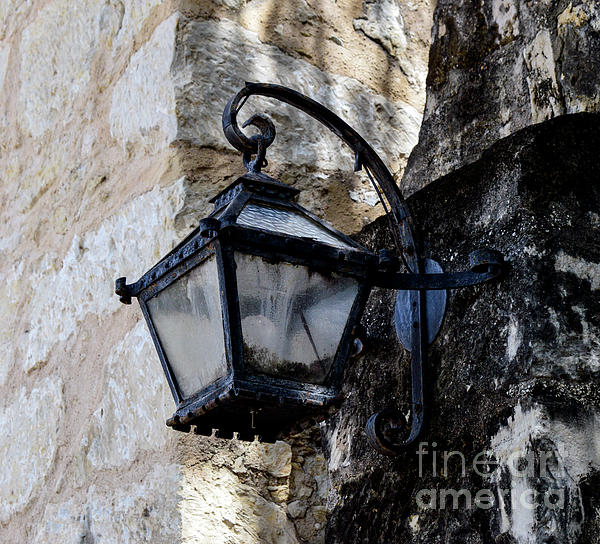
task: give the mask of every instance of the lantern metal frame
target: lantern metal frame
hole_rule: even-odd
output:
[[[323,419],[326,408],[340,401],[339,388],[344,365],[352,348],[356,324],[363,311],[371,286],[371,277],[377,269],[378,257],[291,200],[300,192],[262,173],[248,172],[212,199],[216,209],[192,233],[135,283],[127,286],[125,278],[118,279],[116,290],[125,304],[131,303],[131,298],[137,296],[177,406],[174,416],[168,420],[168,425],[187,432],[191,424],[199,425],[198,434],[210,434],[213,428],[219,429],[219,436],[228,437],[235,431],[251,440],[256,433],[262,441],[273,441],[275,437],[291,427],[298,420]],[[358,289],[327,378],[322,385],[300,382],[289,379],[247,372],[243,362],[241,324],[234,252],[261,257],[271,263],[283,262],[303,266],[325,275],[338,274],[358,280]],[[213,256],[216,260],[219,281],[228,374],[191,396],[184,398],[149,312],[148,301],[194,268]],[[333,247],[317,241],[239,224],[236,219],[248,201],[300,213],[338,237],[347,247]],[[230,400],[233,408],[245,403],[250,411],[262,411],[255,424],[239,423],[234,429],[224,422],[224,417],[206,417],[217,405],[226,406]],[[280,414],[278,418],[272,411],[267,418],[264,413],[272,404]],[[263,418],[271,421],[267,427],[260,424]],[[282,422],[274,426],[273,419],[278,419]]]
[[[410,291],[410,307],[401,313],[402,326],[412,329],[410,344],[405,346],[411,353],[411,423],[409,431],[402,415],[394,407],[372,415],[365,428],[370,442],[382,453],[394,455],[416,440],[422,431],[426,408],[423,371],[428,343],[437,331],[428,331],[428,323],[441,323],[446,303],[427,303],[427,291],[461,288],[498,279],[506,269],[501,253],[487,248],[470,254],[471,271],[425,274],[426,260],[421,256],[409,209],[391,174],[379,156],[361,136],[328,108],[297,92],[279,85],[248,82],[227,104],[223,114],[223,130],[230,143],[241,152],[248,172],[214,198],[215,210],[183,241],[136,282],[128,285],[124,277],[117,279],[115,291],[123,303],[131,304],[131,297],[138,297],[178,409],[166,424],[187,432],[194,423],[198,434],[211,434],[213,428],[219,429],[217,436],[231,438],[236,430],[242,439],[253,439],[254,434],[269,442],[298,419],[322,419],[328,406],[335,408],[341,401],[339,387],[356,329],[372,287]],[[274,262],[283,261],[301,265],[326,274],[337,273],[356,278],[360,286],[335,357],[330,378],[323,386],[268,376],[256,377],[244,372],[242,361],[242,333],[233,253],[238,250]],[[384,249],[377,256],[292,201],[299,191],[262,173],[267,149],[276,136],[275,126],[266,115],[255,114],[242,126],[255,125],[261,132],[248,138],[238,126],[237,115],[247,99],[253,95],[274,98],[300,109],[323,124],[350,147],[355,156],[355,171],[365,169],[385,209],[399,257]],[[147,301],[212,255],[217,259],[228,369],[228,374],[192,397],[183,398],[149,314]],[[250,200],[298,211],[337,235],[349,247],[335,248],[309,239],[236,224],[235,219]],[[234,429],[219,424],[217,405],[221,411],[234,410],[241,404],[253,410],[268,411],[267,420],[278,422],[271,426],[252,425]],[[400,258],[407,272],[400,272]]]

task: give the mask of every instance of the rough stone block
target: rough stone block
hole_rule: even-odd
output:
[[[10,37],[16,30],[21,29],[24,22],[32,10],[33,4],[30,0],[3,0],[0,4],[0,39],[4,39]]]
[[[170,429],[165,425],[165,421],[171,414],[173,407],[173,400],[145,322],[139,322],[112,351],[104,367],[106,379],[102,400],[93,415],[89,430],[85,438],[87,454],[87,461],[90,465],[90,477],[95,470],[126,466],[135,459],[140,450],[158,450],[166,444],[171,436]]]
[[[110,113],[111,134],[124,146],[128,144],[140,144],[149,153],[153,153],[173,142],[177,133],[177,122],[175,108],[175,92],[170,70],[175,50],[175,34],[179,15],[174,14],[158,26],[150,39],[131,57],[128,67],[115,86],[112,96],[112,105]]]
[[[54,542],[60,542],[66,544],[79,544],[84,539],[89,538],[90,535],[88,521],[84,508],[72,499],[62,503],[53,503],[47,504],[44,510],[43,518],[41,519],[33,541],[34,544],[50,544]]]
[[[152,542],[152,544],[173,544],[173,542],[181,542],[182,520],[179,508],[178,490],[181,482],[180,466],[174,464],[164,465],[158,464],[140,478],[140,482],[116,487],[109,485],[94,485],[89,488],[85,508],[89,526],[88,532],[95,543],[106,544],[117,542]]]
[[[62,127],[78,114],[72,104],[84,91],[89,82],[93,58],[98,48],[101,36],[100,20],[101,12],[104,3],[97,0],[85,0],[75,3],[65,0],[59,0],[49,4],[38,12],[33,22],[24,29],[20,46],[21,54],[21,87],[19,97],[20,113],[22,127],[35,137],[41,136],[46,131],[56,126]],[[101,29],[106,39],[117,34],[118,28]]]
[[[65,408],[63,396],[63,388],[61,380],[57,378],[48,378],[38,382],[29,393],[23,386],[10,398],[5,398],[0,413],[0,467],[0,523],[6,523],[11,516],[25,507],[44,483],[46,477],[54,462],[58,444],[61,423]]]
[[[0,42],[0,90],[1,92],[8,65],[8,62],[11,49],[10,44],[6,42]]]
[[[287,517],[285,507],[265,499],[253,486],[243,483],[226,467],[217,468],[209,463],[203,463],[195,466],[185,466],[181,490],[182,542],[186,544],[199,544],[207,542],[218,544],[225,544],[232,541],[261,544],[299,544],[293,524]]]
[[[249,446],[245,454],[244,460],[245,466],[264,471],[277,478],[285,478],[289,477],[291,470],[291,459],[292,457],[290,447],[286,442],[279,441],[272,445],[268,445],[255,443]]]
[[[499,139],[528,126],[567,113],[600,111],[600,10],[597,2],[591,0],[530,2],[525,0],[487,0],[477,3],[466,1],[440,0],[435,11],[427,90],[427,98],[420,139],[409,161],[402,184],[405,191],[411,193],[432,181],[478,159],[483,151]]]
[[[125,2],[105,2],[101,0],[84,0],[74,3],[67,0],[58,0],[50,3],[38,11],[34,20],[23,31],[20,45],[21,57],[19,104],[21,126],[35,137],[41,136],[48,130],[65,125],[80,116],[87,96],[97,92],[97,88],[89,86],[95,82],[92,72],[99,57],[106,54],[110,58],[133,45],[133,41],[150,15],[152,8],[161,2],[157,0],[136,0]],[[12,16],[26,13],[25,3],[12,2],[6,9],[6,19]]]
[[[64,502],[47,504],[43,512],[43,517],[36,525],[34,544],[79,544],[83,542],[92,542],[100,544],[152,542],[154,544],[171,544],[181,541],[181,519],[178,509],[178,493],[180,478],[180,466],[173,464],[154,466],[134,483],[126,484],[122,483],[90,486],[82,502],[72,498]]]
[[[178,121],[178,138],[198,145],[230,149],[219,124],[215,123],[227,101],[247,81],[279,83],[304,93],[327,106],[343,118],[378,150],[392,170],[398,170],[416,142],[421,116],[412,106],[401,102],[394,103],[375,93],[355,79],[322,72],[309,63],[286,55],[279,48],[262,43],[254,33],[229,20],[213,21],[189,20],[182,17],[178,26],[176,54],[171,70],[175,85]],[[264,111],[272,117],[279,131],[275,142],[267,155],[273,162],[298,166],[304,165],[327,170],[352,169],[354,159],[337,139],[317,123],[288,106],[266,100],[250,99],[245,109],[249,112]]]
[[[543,121],[564,113],[564,109],[561,103],[561,98],[556,79],[556,69],[553,50],[549,31],[545,29],[539,32],[531,43],[526,46],[523,53],[528,71],[527,78],[531,105],[532,121],[536,123]]]
[[[600,189],[597,181],[600,128],[599,114],[579,114],[555,118],[523,130],[496,143],[478,161],[460,169],[417,192],[408,200],[427,257],[437,259],[447,272],[468,269],[468,253],[484,246],[502,251],[508,263],[506,277],[496,283],[450,291],[445,319],[439,338],[429,347],[425,375],[429,421],[419,441],[392,460],[375,453],[358,430],[372,413],[394,406],[409,416],[410,376],[408,354],[399,346],[390,322],[395,294],[382,290],[374,291],[364,317],[366,351],[346,374],[346,401],[338,414],[327,423],[325,442],[331,477],[327,542],[460,542],[563,543],[594,542],[598,519],[598,475],[600,460],[598,441],[600,357],[599,221]],[[363,232],[362,241],[375,249],[385,244],[388,234],[381,219]],[[404,504],[404,515],[398,520],[397,504]]]
[[[518,542],[541,542],[554,539],[566,543],[576,542],[582,533],[585,519],[582,483],[589,474],[598,471],[600,467],[600,457],[593,453],[600,451],[600,422],[596,414],[584,413],[573,422],[572,415],[560,414],[539,404],[524,410],[519,403],[506,423],[492,438],[490,444],[500,466],[493,472],[492,483],[496,489],[503,489],[509,484],[508,492],[498,495],[499,533],[509,534]]]
[[[18,310],[21,294],[20,289],[24,272],[24,265],[23,260],[13,264],[7,269],[0,274],[0,315],[4,316],[0,322],[0,385],[4,385],[6,381],[7,375],[14,364],[15,349],[14,342],[16,325],[19,319]]]
[[[116,214],[105,219],[96,230],[87,233],[82,237],[75,237],[64,257],[49,253],[40,262],[30,280],[36,287],[35,291],[24,284],[22,289],[32,293],[27,309],[30,321],[29,341],[23,364],[24,370],[29,371],[45,363],[51,349],[77,331],[77,326],[88,314],[103,316],[115,311],[119,306],[118,297],[114,296],[114,280],[116,271],[131,278],[139,276],[163,255],[171,249],[175,241],[173,222],[183,203],[183,178],[173,185],[164,189],[155,189],[138,197],[126,205]]]

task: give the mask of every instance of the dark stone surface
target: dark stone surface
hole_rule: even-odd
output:
[[[402,183],[403,190],[408,194],[462,166],[478,159],[483,151],[499,139],[528,126],[567,113],[600,111],[600,6],[596,0],[484,0],[477,2],[466,0],[439,0],[434,16],[433,40],[430,52],[426,107],[418,144],[412,152]]]
[[[525,129],[495,144],[475,163],[454,172],[413,195],[408,201],[424,244],[424,254],[439,261],[447,272],[468,269],[468,253],[483,246],[501,250],[511,265],[508,275],[501,282],[450,292],[446,319],[439,336],[430,349],[426,372],[429,403],[429,424],[421,439],[439,452],[438,467],[443,466],[442,451],[461,451],[468,467],[463,475],[458,457],[451,458],[446,475],[432,475],[432,455],[424,456],[424,472],[420,476],[416,445],[396,458],[383,457],[368,446],[363,426],[370,415],[392,403],[406,410],[409,397],[409,355],[397,344],[392,323],[394,292],[377,290],[372,294],[364,319],[365,351],[350,363],[346,375],[346,400],[338,414],[329,420],[323,436],[332,478],[326,543],[366,543],[491,544],[521,542],[528,523],[535,543],[598,543],[598,473],[592,468],[600,463],[591,430],[600,413],[600,334],[600,115],[580,114],[557,118]],[[519,430],[528,433],[527,418],[521,414],[537,414],[525,442],[539,466],[541,452],[552,451],[550,475],[525,479],[526,484],[541,493],[553,486],[566,488],[566,506],[554,510],[541,503],[530,515],[509,499],[519,483],[504,467],[491,479],[477,475],[471,468],[475,455],[503,436],[519,447]],[[500,488],[511,489],[502,509],[497,501],[491,509],[465,507],[428,510],[417,506],[417,494],[421,489],[475,491],[489,488],[496,496]],[[362,241],[374,249],[392,246],[384,217],[362,231]]]

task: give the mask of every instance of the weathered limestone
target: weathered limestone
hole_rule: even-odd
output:
[[[172,15],[157,27],[150,40],[146,43],[131,57],[128,67],[115,86],[112,96],[112,103],[110,115],[111,135],[123,145],[140,143],[149,154],[167,146],[176,138],[177,126],[174,83],[170,71],[175,49],[175,33],[178,19],[178,15]]]
[[[159,544],[169,544],[180,539],[182,519],[179,513],[179,496],[174,492],[180,484],[181,470],[178,465],[157,465],[147,474],[141,482],[128,486],[98,485],[91,486],[88,491],[86,507],[90,534],[98,543],[127,542],[155,542]]]
[[[179,467],[175,465],[156,465],[143,479],[140,483],[134,483],[128,486],[112,485],[94,485],[89,488],[83,504],[79,504],[73,499],[57,504],[52,503],[47,505],[32,542],[39,544],[53,542],[72,544],[89,541],[100,543],[107,543],[121,542],[125,543],[146,542],[169,544],[179,541],[181,532],[181,517],[178,511],[178,502],[177,489],[180,477]]]
[[[219,17],[239,21],[246,29],[256,32],[261,42],[272,44],[291,57],[305,60],[326,73],[342,75],[361,81],[377,92],[383,89],[392,100],[406,102],[421,111],[424,103],[423,91],[427,72],[428,49],[430,40],[433,3],[425,0],[393,1],[385,2],[385,13],[393,13],[398,19],[391,21],[386,20],[373,4],[382,3],[359,0],[345,0],[316,2],[312,0],[253,0],[249,2],[238,2],[220,2],[225,5],[239,4],[235,8],[226,10],[208,9],[206,5],[197,8],[203,16]],[[392,55],[377,37],[385,34],[393,42],[400,38],[394,34],[402,26],[407,47],[395,49]],[[356,25],[370,28],[373,32],[357,30]]]
[[[113,277],[117,269],[131,276],[136,275],[143,262],[146,269],[172,247],[174,242],[173,219],[181,205],[183,180],[179,180],[175,185],[163,190],[156,189],[134,200],[118,214],[104,220],[98,229],[87,233],[83,239],[75,237],[63,259],[48,253],[37,266],[30,283],[36,286],[30,300],[31,319],[29,328],[28,345],[24,360],[24,370],[29,371],[44,364],[53,346],[68,339],[77,329],[77,325],[89,314],[101,315],[107,312],[114,312],[119,306],[118,299],[113,296]],[[145,236],[147,232],[154,232],[150,244]]]
[[[444,542],[514,544],[552,543],[587,544],[598,542],[598,464],[600,325],[598,230],[598,115],[575,113],[598,111],[600,88],[597,65],[599,40],[597,2],[493,0],[478,3],[439,1],[435,16],[425,115],[418,144],[411,155],[402,183],[404,192],[415,192],[409,202],[427,253],[449,269],[466,268],[466,254],[480,246],[500,249],[509,260],[508,276],[500,284],[453,292],[440,336],[430,349],[427,390],[431,402],[428,428],[420,443],[393,461],[374,455],[356,426],[391,403],[408,414],[408,360],[396,343],[389,321],[394,298],[390,292],[375,292],[364,320],[367,335],[365,358],[347,373],[349,399],[327,428],[326,439],[332,479],[328,503],[332,509],[326,537],[328,542]],[[382,226],[365,229],[364,240],[377,248],[392,243]],[[399,371],[389,363],[399,359]]]
[[[596,263],[592,263],[588,262],[583,259],[569,255],[566,251],[562,251],[556,256],[555,265],[557,271],[574,274],[583,279],[586,279],[590,282],[592,290],[596,290],[600,289],[600,266]],[[591,215],[590,219],[594,222],[595,216]]]
[[[39,488],[46,484],[46,478],[55,460],[61,429],[61,420],[65,410],[62,381],[52,378],[39,381],[29,393],[23,386],[10,397],[4,399],[0,417],[0,431],[2,438],[0,445],[0,463],[3,469],[0,473],[0,524],[6,523],[14,513],[20,511],[28,502]]]
[[[279,83],[309,95],[339,114],[354,127],[380,152],[392,170],[399,170],[416,141],[421,116],[415,108],[405,103],[393,103],[374,93],[355,79],[323,73],[306,61],[295,59],[284,54],[276,47],[262,44],[256,35],[231,21],[223,20],[218,23],[183,19],[179,21],[177,54],[172,67],[175,80],[179,138],[201,146],[229,148],[219,124],[214,121],[222,112],[215,104],[224,104],[247,81],[257,81]],[[353,158],[335,136],[331,135],[316,122],[292,108],[274,101],[248,102],[247,111],[259,108],[275,120],[279,133],[268,154],[272,162],[285,165],[310,166],[318,170],[351,170]],[[300,140],[303,145],[293,145]]]
[[[423,75],[427,74],[426,58],[421,58],[421,52],[423,48],[423,38],[427,43],[429,38],[428,33],[423,36],[412,18],[417,13],[426,16],[429,6],[423,3],[401,3],[396,0],[387,0],[379,1],[367,0],[363,3],[363,15],[353,20],[353,26],[375,42],[381,45],[395,61],[411,86],[418,88],[424,88],[424,80]],[[406,17],[409,22],[408,26],[405,22]],[[427,33],[430,29],[424,29]]]
[[[226,467],[214,467],[209,463],[184,468],[182,512],[183,542],[188,543],[212,542],[219,544],[235,541],[244,542],[275,542],[283,544],[295,544],[299,542],[292,522],[286,518],[285,506],[266,499],[256,492],[253,486],[240,483],[237,477]]]
[[[7,43],[0,43],[0,88],[2,87],[8,66],[8,63],[10,51],[10,45]]]
[[[33,542],[38,543],[44,543],[48,542],[52,539],[57,542],[62,542],[69,544],[80,541],[86,537],[87,529],[87,520],[85,512],[80,511],[80,508],[72,498],[66,502],[58,504],[48,504],[44,510],[44,514]]]
[[[171,415],[172,397],[155,354],[154,347],[145,323],[141,321],[124,338],[122,342],[112,351],[105,365],[106,381],[102,400],[92,417],[89,431],[85,438],[88,462],[91,470],[118,467],[130,464],[141,450],[158,450],[166,444],[170,436],[164,422]]]
[[[288,443],[278,442],[273,445],[256,443],[250,444],[189,436],[185,437],[182,461],[184,466],[181,493],[183,499],[181,503],[183,542],[260,542],[297,543],[322,541],[325,524],[325,505],[328,487],[327,465],[319,447],[313,444],[319,441],[320,432],[317,428],[291,437]]]
[[[393,56],[397,56],[407,47],[407,38],[405,34],[404,25],[399,4],[390,0],[385,0],[379,3],[373,2],[365,2],[365,8],[366,12],[363,17],[360,17],[354,20],[354,28],[363,32],[372,39],[380,43],[389,54]]]
[[[231,151],[217,120],[225,103],[247,81],[264,81],[280,83],[299,90],[322,102],[341,115],[367,138],[382,154],[392,171],[401,172],[416,141],[421,116],[420,107],[404,100],[392,102],[353,78],[323,72],[305,60],[288,55],[279,48],[261,42],[257,34],[228,19],[219,21],[191,19],[175,14],[156,28],[150,40],[136,52],[114,89],[110,116],[112,134],[128,152],[142,153],[153,152],[175,141],[198,146]],[[317,211],[351,233],[382,212],[365,177],[352,175],[353,157],[339,140],[316,122],[294,109],[273,101],[256,99],[250,101],[246,109],[251,115],[253,108],[267,112],[275,121],[279,132],[274,145],[269,150],[269,160],[281,173],[282,180],[297,184],[305,190],[304,204],[314,204]],[[345,207],[356,212],[345,219],[335,210]],[[323,170],[331,172],[323,182]],[[337,187],[340,182],[350,188]],[[295,145],[300,137],[302,146]],[[337,170],[344,172],[342,180]]]
[[[597,158],[597,117],[560,118],[563,114],[597,110],[600,11],[594,1],[486,0],[481,4],[440,0],[436,17],[425,126],[404,183],[409,191],[476,160],[410,200],[428,252],[450,269],[463,267],[469,250],[488,244],[503,250],[512,263],[511,275],[500,284],[452,294],[443,332],[432,350],[428,372],[434,401],[425,462],[436,450],[460,451],[470,463],[481,450],[493,449],[500,466],[489,478],[469,469],[463,478],[456,459],[447,471],[420,475],[413,452],[394,460],[380,458],[366,445],[362,429],[365,419],[391,399],[402,400],[409,376],[389,363],[404,360],[389,324],[394,293],[375,292],[365,319],[366,351],[349,369],[345,407],[326,429],[326,452],[320,450],[317,430],[271,446],[180,436],[162,426],[173,405],[137,309],[120,307],[112,292],[115,275],[137,276],[173,246],[208,209],[207,198],[241,172],[240,160],[225,143],[218,123],[223,104],[245,79],[279,82],[309,94],[338,112],[378,148],[399,176],[419,130],[431,7],[424,1],[303,0],[137,1],[0,1],[1,205],[3,221],[0,272],[0,463],[0,540],[10,542],[264,542],[464,542],[468,543],[595,542],[598,534],[598,379],[600,356]],[[306,189],[302,203],[353,232],[382,213],[372,190],[361,178],[351,178],[351,157],[332,137],[297,112],[266,105],[280,132],[270,156],[273,174]],[[496,507],[434,510],[417,501],[420,491],[450,489],[490,490]],[[521,475],[512,467],[514,450],[550,469]],[[375,248],[391,245],[380,222],[362,234]],[[563,491],[566,507],[544,503],[546,491]],[[514,136],[481,157],[483,150],[509,134]]]
[[[293,437],[289,440],[292,450],[292,471],[290,477],[290,484],[287,508],[288,515],[293,521],[299,535],[307,542],[318,542],[322,540],[327,519],[327,501],[329,490],[329,465],[320,445],[321,439],[321,430],[317,427]]]
[[[23,275],[23,263],[13,264],[13,265],[2,273],[0,285],[0,313],[3,317],[0,323],[0,385],[5,385],[9,370],[14,364],[14,354],[12,349],[13,336],[18,318],[16,314],[19,296],[15,293],[18,291],[19,278]]]
[[[3,0],[0,3],[0,39],[5,39],[16,30],[22,28],[25,20],[30,14],[32,6],[32,2],[25,0]]]
[[[532,2],[517,0],[486,0],[480,3],[461,1],[440,0],[436,9],[428,79],[427,101],[419,143],[412,156],[403,183],[406,192],[412,192],[456,168],[476,160],[484,150],[497,140],[533,123],[538,123],[559,115],[587,111],[598,111],[600,107],[600,83],[598,79],[600,52],[600,10],[596,2],[589,0]]]
[[[75,3],[63,0],[51,3],[40,11],[33,22],[24,29],[21,44],[21,89],[19,106],[21,111],[23,129],[29,131],[33,137],[41,136],[45,131],[55,127],[59,129],[73,119],[76,112],[72,106],[79,96],[86,91],[86,87],[90,81],[93,58],[98,49],[100,39],[110,41],[116,36],[118,29],[114,24],[104,27],[101,23],[115,23],[110,19],[101,19],[103,3],[96,0],[86,0]]]
[[[58,0],[49,4],[38,12],[33,22],[24,28],[20,46],[21,54],[21,90],[19,106],[22,110],[22,127],[36,137],[59,124],[64,125],[71,121],[77,110],[73,107],[81,97],[102,89],[88,89],[95,64],[103,53],[115,54],[131,42],[140,30],[145,18],[149,16],[152,7],[160,3],[156,0],[137,0],[125,2],[105,2],[98,0],[86,0],[75,3],[64,0]],[[91,114],[84,105],[84,114]]]
[[[526,411],[518,404],[513,415],[491,440],[491,448],[496,454],[501,468],[494,473],[493,482],[498,487],[511,478],[511,474],[519,474],[512,478],[510,497],[499,498],[499,532],[512,535],[516,542],[533,543],[542,542],[546,539],[555,539],[562,542],[577,542],[582,536],[584,523],[594,523],[593,519],[586,519],[584,501],[590,500],[581,488],[586,477],[599,469],[600,458],[597,453],[599,449],[600,421],[597,414],[584,413],[574,421],[569,417],[558,416],[543,406],[536,405]],[[542,515],[527,505],[536,497],[527,497],[532,488],[543,497],[547,493],[548,500],[543,502],[544,510]],[[514,451],[526,459],[533,466],[515,470]],[[552,507],[549,490],[553,490],[553,497],[557,502],[557,508]]]

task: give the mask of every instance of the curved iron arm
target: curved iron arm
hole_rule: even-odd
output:
[[[262,151],[274,141],[275,129],[271,122],[265,123],[265,116],[253,115],[244,125],[252,124],[258,127],[262,134],[249,137],[242,132],[237,122],[237,115],[247,98],[253,95],[257,95],[276,99],[298,108],[317,120],[335,134],[351,148],[355,156],[355,172],[364,167],[372,175],[377,184],[379,194],[383,193],[388,201],[393,219],[391,223],[393,234],[401,252],[404,263],[412,273],[422,273],[411,216],[405,201],[390,172],[382,160],[367,142],[351,127],[337,115],[321,104],[298,92],[280,85],[247,82],[243,88],[230,100],[224,110],[222,120],[224,133],[231,145],[244,154],[249,166],[259,167],[265,156],[260,157]],[[248,159],[250,155],[257,155],[258,164],[251,165]]]
[[[380,194],[385,195],[390,207],[388,214],[393,236],[407,269],[414,275],[421,275],[424,270],[422,260],[419,255],[411,216],[406,203],[389,170],[374,150],[357,132],[338,116],[321,104],[291,89],[279,85],[247,82],[244,87],[230,99],[223,113],[222,121],[224,134],[232,146],[244,154],[244,164],[252,171],[259,171],[264,161],[265,150],[272,143],[275,136],[275,126],[264,116],[253,115],[243,126],[254,124],[262,133],[248,138],[241,130],[237,122],[237,115],[247,98],[253,95],[258,95],[276,99],[289,104],[303,111],[320,122],[335,134],[351,148],[355,157],[354,169],[357,171],[364,167],[377,192],[386,212],[388,211]],[[426,330],[422,325],[425,321],[425,307],[424,290],[415,294],[414,308],[415,332],[412,339],[411,352],[412,398],[412,422],[408,438],[394,442],[392,446],[393,450],[400,449],[414,442],[421,432],[424,420],[425,406],[423,391],[423,366],[426,355]],[[256,155],[256,159],[251,162],[250,155]],[[369,435],[369,424],[366,429]]]

